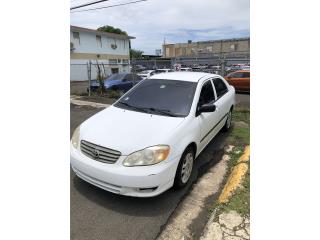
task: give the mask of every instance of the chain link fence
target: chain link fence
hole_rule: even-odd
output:
[[[162,69],[164,68],[173,70],[175,65],[178,64],[183,68],[188,68],[184,70],[199,72],[205,72],[218,74],[224,76],[228,74],[229,72],[241,69],[241,65],[250,66],[250,58],[247,56],[231,56],[222,58],[218,56],[211,56],[209,57],[186,57],[167,59],[152,59],[148,60],[142,59],[137,59],[131,60],[131,66],[132,72],[139,72],[145,70],[149,70]]]
[[[217,74],[224,76],[233,71],[240,70],[242,65],[250,66],[250,58],[247,56],[230,56],[221,58],[220,56],[211,56],[209,57],[186,57],[167,59],[133,59],[125,63],[121,62],[109,63],[89,61],[85,63],[70,63],[70,93],[78,95],[87,94],[90,80],[96,80],[98,72],[97,63],[101,66],[103,75],[107,78],[109,76],[116,73],[135,73],[137,74],[144,70],[169,69],[173,70],[177,63],[181,66],[182,70],[197,72],[205,72]]]

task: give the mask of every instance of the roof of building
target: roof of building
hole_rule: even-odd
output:
[[[250,40],[250,37],[244,37],[242,38],[234,38],[226,39],[214,40],[198,41],[193,41],[190,43],[186,42],[182,43],[172,43],[164,44],[165,46],[168,45],[172,45],[179,44],[183,45],[201,43],[210,43],[219,42],[236,41],[243,41]]]
[[[167,73],[162,73],[156,74],[150,77],[150,79],[161,79],[176,80],[194,82],[198,82],[201,78],[206,77],[216,77],[219,75],[207,73],[201,72],[169,72]]]
[[[135,37],[129,36],[122,34],[112,33],[100,31],[92,29],[85,28],[71,25],[70,28],[71,31],[75,31],[93,33],[110,37],[122,39],[135,39]]]

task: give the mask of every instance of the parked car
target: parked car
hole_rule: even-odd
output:
[[[138,75],[143,79],[144,79],[148,78],[155,74],[155,70],[144,70],[146,71],[141,71],[143,72],[136,74]]]
[[[164,73],[172,72],[174,70],[168,69],[162,68],[164,69],[157,69],[155,70],[155,74]]]
[[[192,68],[188,67],[181,67],[180,71],[185,71],[189,72],[192,71]]]
[[[232,111],[235,103],[235,90],[219,75],[205,73],[183,72],[175,72],[155,75],[139,83],[112,105],[93,116],[81,124],[75,131],[72,137],[70,155],[72,169],[78,177],[98,187],[117,194],[140,197],[152,197],[160,194],[173,186],[180,188],[187,184],[193,171],[194,162],[201,152],[221,129],[228,130],[231,126]]]
[[[231,73],[226,76],[225,77],[225,78],[228,82],[230,85],[234,86],[237,91],[241,91],[250,92],[250,70],[240,70]]]
[[[137,83],[142,80],[142,79],[143,78],[136,74],[128,73],[120,73],[116,74],[113,74],[105,80],[104,81],[104,85],[106,90],[117,90],[125,92],[129,90],[131,88]],[[90,86],[92,91],[98,90],[99,86],[99,82],[96,80],[92,80]]]
[[[145,66],[141,65],[132,65],[134,66],[130,69],[133,71],[139,72],[144,70],[147,68]]]

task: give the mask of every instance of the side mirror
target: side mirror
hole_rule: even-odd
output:
[[[216,110],[216,106],[213,104],[205,104],[201,106],[198,108],[198,115],[202,113],[203,112],[214,112]]]

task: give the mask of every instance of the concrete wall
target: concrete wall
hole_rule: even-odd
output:
[[[85,60],[70,60],[70,80],[73,81],[87,81],[88,79],[87,63],[89,59]],[[112,74],[112,69],[118,69],[119,74],[120,73],[129,73],[130,69],[129,65],[117,64],[109,64],[107,60],[99,60],[98,62],[99,64],[103,64],[105,72],[105,75],[108,76]],[[96,79],[97,77],[98,71],[96,65],[96,61],[92,61],[91,72],[91,79]]]
[[[72,81],[74,82],[70,82],[70,94],[75,95],[80,95],[85,94],[87,93],[87,89],[89,84],[88,81]]]

